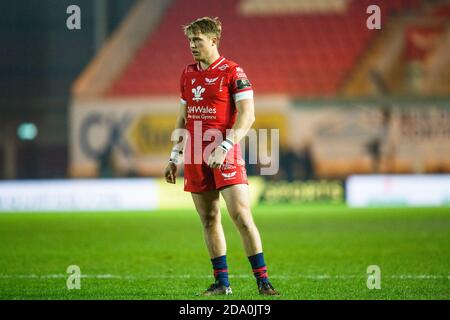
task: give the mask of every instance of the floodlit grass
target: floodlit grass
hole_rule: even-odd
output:
[[[275,287],[283,294],[279,297],[269,298],[258,296],[250,266],[242,247],[239,235],[225,211],[223,217],[228,247],[228,262],[233,295],[228,297],[197,297],[213,280],[211,266],[203,240],[201,225],[195,211],[162,211],[134,213],[40,213],[0,214],[0,299],[262,299],[450,299],[450,208],[416,208],[350,209],[343,206],[299,206],[279,205],[274,206],[261,206],[254,209],[254,217],[262,236],[265,256],[270,278]],[[81,290],[68,290],[66,284],[68,276],[66,270],[69,265],[78,265],[81,270]],[[378,265],[381,270],[381,290],[369,290],[366,285],[368,265]]]

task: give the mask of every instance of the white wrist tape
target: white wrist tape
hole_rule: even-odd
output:
[[[227,152],[232,149],[234,145],[232,141],[228,138],[224,140],[219,147],[220,147]]]
[[[180,165],[183,161],[183,152],[182,150],[174,149],[171,152],[169,162],[171,162],[178,165],[179,163]]]

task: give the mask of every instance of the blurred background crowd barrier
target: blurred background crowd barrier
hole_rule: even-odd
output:
[[[132,0],[20,1],[0,3],[3,55],[0,61],[2,90],[0,112],[0,179],[34,179],[160,177],[171,148],[170,136],[178,110],[179,78],[183,67],[193,61],[181,26],[201,16],[219,17],[224,26],[219,52],[243,67],[254,87],[257,117],[254,128],[280,129],[280,169],[276,175],[259,177],[267,184],[261,198],[273,199],[277,189],[295,190],[292,197],[315,194],[309,198],[344,199],[344,181],[354,174],[440,174],[446,178],[450,172],[450,4],[446,1],[402,0],[243,0],[202,1],[198,0]],[[81,10],[81,29],[68,30],[66,8],[75,3]],[[369,5],[377,5],[380,9],[381,29],[368,29]],[[247,166],[249,175],[257,176],[259,172],[259,164]]]

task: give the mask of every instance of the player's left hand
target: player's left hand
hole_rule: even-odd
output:
[[[208,161],[208,166],[214,169],[219,168],[221,167],[225,160],[227,152],[221,148],[218,147],[213,150],[213,151],[210,155]]]

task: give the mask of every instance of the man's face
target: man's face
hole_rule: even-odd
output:
[[[201,33],[195,34],[188,34],[188,39],[190,47],[191,52],[193,56],[196,61],[204,61],[207,57],[211,56],[212,51],[216,43],[216,38],[211,37],[211,38],[206,35]]]

